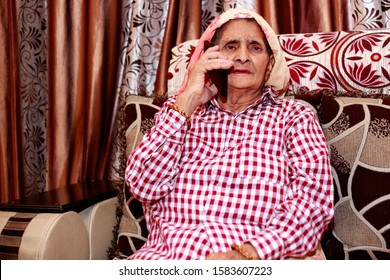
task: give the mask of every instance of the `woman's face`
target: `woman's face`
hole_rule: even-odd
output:
[[[234,61],[234,67],[229,71],[228,80],[228,89],[229,93],[242,90],[259,92],[265,82],[268,78],[272,69],[274,62],[273,56],[268,54],[263,32],[257,22],[245,20],[233,20],[226,23],[223,27],[219,43],[221,53],[222,53]]]

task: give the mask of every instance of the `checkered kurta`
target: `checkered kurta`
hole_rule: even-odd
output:
[[[281,259],[291,256],[304,255],[315,248],[333,215],[333,187],[327,145],[315,113],[303,104],[293,100],[272,98],[268,89],[256,103],[239,113],[221,110],[214,99],[206,105],[199,107],[191,117],[192,127],[188,130],[185,118],[174,110],[168,109],[168,105],[176,102],[174,97],[167,101],[155,118],[155,125],[129,158],[125,177],[130,190],[136,198],[143,202],[149,233],[147,244],[129,258],[142,259],[204,259],[209,253],[229,251],[232,243],[242,244],[249,241],[256,249],[261,259]]]

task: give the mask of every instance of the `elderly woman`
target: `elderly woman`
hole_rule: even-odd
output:
[[[277,38],[271,27],[257,13],[243,9],[231,9],[214,20],[202,36],[191,59],[184,83],[176,95],[167,100],[155,118],[155,126],[150,130],[136,150],[130,155],[126,171],[126,181],[132,194],[143,203],[149,234],[147,243],[129,259],[281,259],[306,255],[316,247],[333,215],[333,191],[327,146],[314,111],[295,101],[279,98],[287,88],[289,79],[288,69]]]

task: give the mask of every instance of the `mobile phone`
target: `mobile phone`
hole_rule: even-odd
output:
[[[208,71],[209,81],[210,79],[211,83],[215,84],[218,90],[222,97],[226,98],[227,97],[228,77],[228,70],[222,69],[218,69],[214,70]],[[209,44],[211,43],[206,41],[204,51],[205,51],[209,48],[211,44]]]

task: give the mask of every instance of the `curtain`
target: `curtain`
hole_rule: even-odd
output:
[[[349,30],[390,27],[390,0],[201,0],[197,1],[175,0],[4,0],[0,2],[0,123],[0,203],[78,182],[103,179],[123,179],[126,162],[124,141],[123,110],[126,97],[130,95],[162,95],[166,93],[167,74],[171,47],[186,40],[198,38],[209,23],[220,13],[230,8],[241,7],[257,10],[274,28],[278,34]]]
[[[82,181],[102,179],[106,177],[111,167],[112,147],[115,132],[112,128],[116,118],[118,71],[118,63],[120,52],[121,20],[122,2],[114,0],[77,1],[59,0],[52,1],[38,0],[32,1],[8,0],[0,3],[1,21],[0,37],[1,71],[0,82],[2,86],[0,90],[1,105],[0,112],[1,125],[0,148],[0,168],[1,202],[7,201]]]

